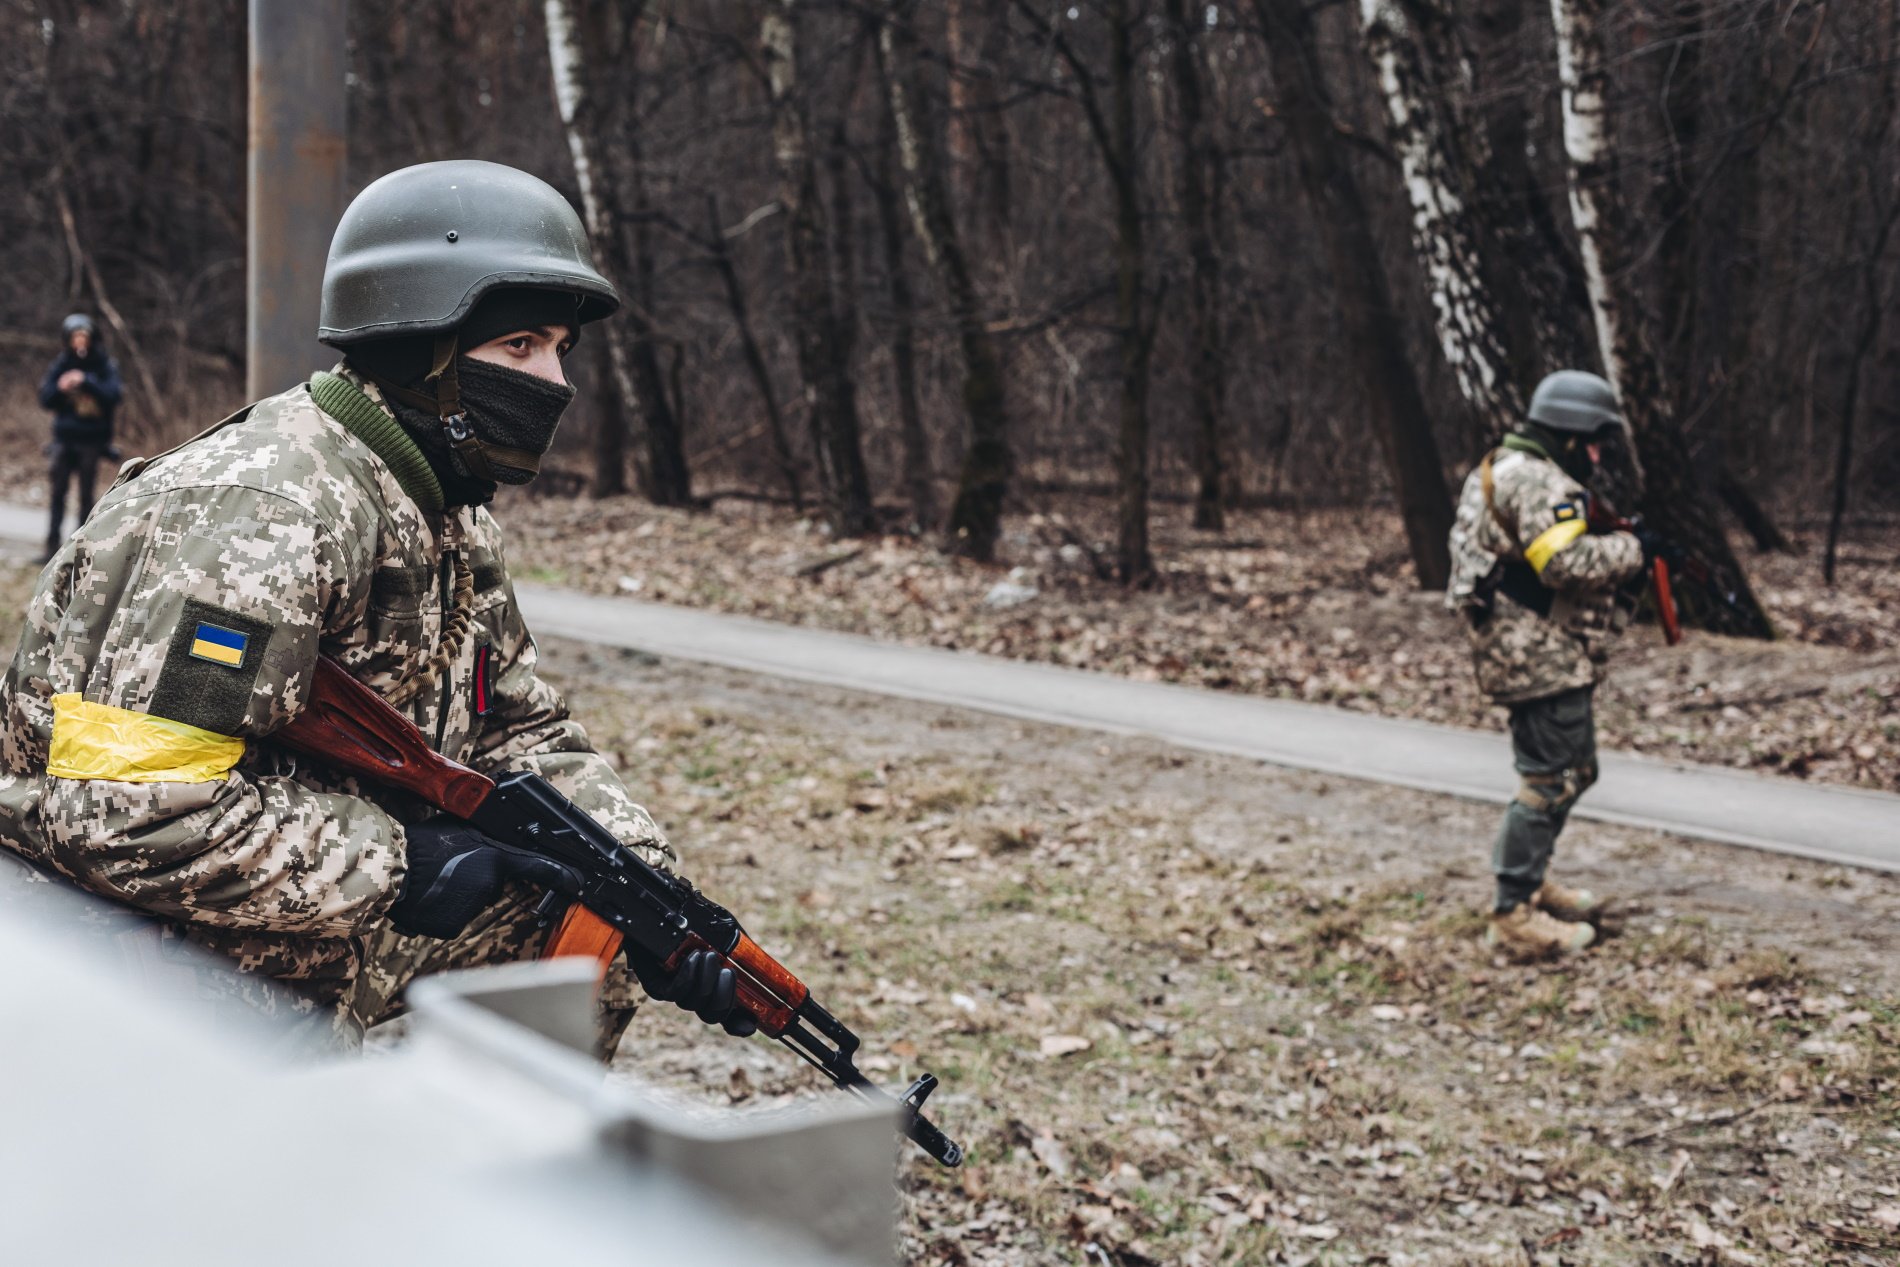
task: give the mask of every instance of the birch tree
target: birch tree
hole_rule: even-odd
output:
[[[654,261],[645,217],[646,201],[637,124],[620,95],[634,90],[631,76],[621,75],[613,92],[602,88],[609,78],[599,61],[608,45],[614,17],[628,32],[644,18],[645,2],[616,8],[611,0],[545,0],[544,15],[553,87],[593,249],[623,297],[621,313],[601,326],[615,407],[596,433],[595,494],[625,492],[624,469],[629,431],[639,422],[633,461],[641,493],[657,505],[686,506],[693,502],[678,405],[670,396],[658,353],[659,334],[652,318]],[[630,201],[635,215],[621,214]]]
[[[1501,435],[1522,417],[1526,394],[1508,371],[1503,318],[1484,279],[1478,225],[1462,191],[1442,109],[1433,90],[1415,28],[1402,0],[1359,0],[1360,31],[1377,76],[1392,145],[1399,157],[1412,212],[1413,241],[1427,277],[1440,347],[1465,396],[1491,436]]]
[[[1676,420],[1636,283],[1642,264],[1639,230],[1621,189],[1605,16],[1608,0],[1550,0],[1557,37],[1571,208],[1580,247],[1602,361],[1616,393],[1644,474],[1643,513],[1656,528],[1681,544],[1698,566],[1681,581],[1685,614],[1712,630],[1743,636],[1773,637],[1773,629],[1716,519],[1714,508],[1693,467],[1688,447]]]

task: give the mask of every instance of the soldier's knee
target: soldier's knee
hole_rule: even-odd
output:
[[[1585,765],[1569,768],[1555,774],[1522,776],[1515,800],[1535,812],[1561,815],[1568,811],[1597,777],[1597,766],[1592,762]]]

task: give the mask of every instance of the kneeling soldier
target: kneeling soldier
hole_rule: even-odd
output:
[[[1592,894],[1547,881],[1545,871],[1571,808],[1598,776],[1591,700],[1608,647],[1628,615],[1617,601],[1617,587],[1642,572],[1648,546],[1630,532],[1590,533],[1587,482],[1601,456],[1601,442],[1622,423],[1610,384],[1596,374],[1561,370],[1539,383],[1525,421],[1465,481],[1450,544],[1454,566],[1447,601],[1466,618],[1479,688],[1493,702],[1508,707],[1519,787],[1495,842],[1496,903],[1486,940],[1515,955],[1530,958],[1578,950],[1591,944],[1596,931],[1586,920],[1598,903]]]
[[[310,1023],[346,1046],[397,1007],[402,988],[418,973],[534,956],[547,941],[530,872],[476,831],[300,757],[271,738],[305,707],[318,655],[329,656],[407,715],[442,753],[488,774],[534,770],[656,865],[672,865],[673,850],[543,679],[503,561],[501,529],[485,507],[499,486],[532,479],[573,394],[560,361],[583,327],[619,306],[613,286],[594,269],[580,220],[559,193],[530,175],[487,162],[457,161],[406,168],[369,185],[342,216],[325,269],[320,338],[345,353],[335,370],[250,407],[166,455],[132,464],[42,575],[0,701],[0,843],[96,892],[160,919],[160,928],[229,956],[241,971],[288,983]],[[660,996],[742,1033],[750,1019],[733,1008],[733,974],[690,959],[675,973],[617,960],[603,985],[603,1044],[611,1050],[640,996],[628,969]]]

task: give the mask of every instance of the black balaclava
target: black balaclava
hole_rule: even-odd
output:
[[[514,288],[493,291],[480,300],[457,329],[454,369],[459,386],[461,409],[471,430],[480,442],[531,456],[535,463],[551,446],[560,417],[575,394],[573,386],[467,357],[465,351],[516,331],[559,326],[578,332],[578,297],[568,292]],[[431,379],[437,339],[432,334],[369,341],[349,348],[348,363],[382,389],[385,402],[424,454],[439,479],[447,506],[480,505],[492,500],[498,483],[524,484],[533,478],[537,469],[490,461],[491,480],[471,471],[462,454],[454,451],[437,410],[423,405],[434,398],[436,385]]]
[[[1590,458],[1587,446],[1599,440],[1599,434],[1557,430],[1528,420],[1519,425],[1519,432],[1537,443],[1554,462],[1577,482],[1588,485],[1595,472],[1595,464]]]

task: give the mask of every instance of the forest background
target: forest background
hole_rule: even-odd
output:
[[[1900,330],[1890,321],[1900,200],[1900,4],[1791,0],[1247,0],[938,0],[355,0],[349,6],[349,186],[415,161],[476,155],[536,171],[580,206],[627,307],[584,341],[571,365],[584,390],[532,514],[513,512],[529,571],[548,579],[1005,653],[1487,725],[1457,663],[1461,639],[1430,607],[1378,596],[1442,586],[1455,484],[1552,368],[1597,367],[1619,385],[1635,444],[1606,467],[1602,491],[1679,539],[1703,567],[1678,581],[1692,624],[1876,655],[1752,661],[1726,640],[1698,660],[1640,662],[1623,725],[1613,696],[1605,738],[1624,745],[1891,786],[1898,775],[1894,535],[1900,493]],[[0,0],[0,268],[0,402],[7,486],[23,497],[39,482],[44,419],[29,396],[66,310],[100,312],[131,389],[122,432],[129,451],[163,448],[243,402],[246,4]],[[1060,588],[1067,612],[1012,603]],[[1660,711],[1684,722],[1670,737],[1644,730]],[[817,553],[823,541],[863,537],[884,544]],[[1029,572],[997,592],[989,563]]]

